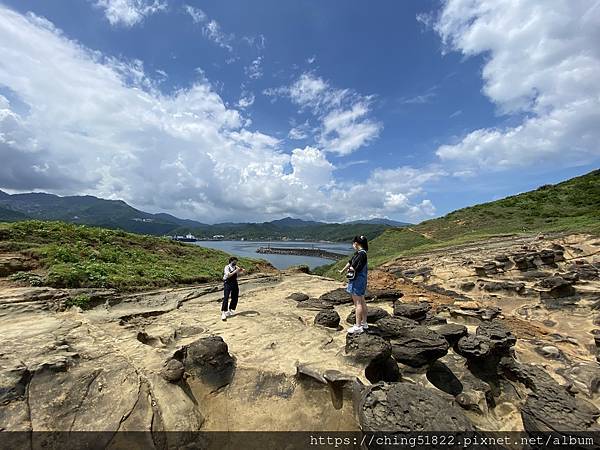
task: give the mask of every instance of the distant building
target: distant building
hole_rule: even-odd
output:
[[[224,235],[213,235],[212,239],[217,240],[219,240],[224,239]]]

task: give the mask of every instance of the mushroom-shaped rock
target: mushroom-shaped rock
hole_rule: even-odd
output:
[[[485,336],[469,335],[460,338],[454,348],[458,354],[468,359],[481,359],[490,355],[492,350],[492,343]]]
[[[467,336],[468,332],[466,327],[463,325],[451,323],[433,327],[430,328],[432,329],[444,337],[448,342],[452,346],[457,343],[460,338]]]
[[[381,381],[388,382],[396,382],[401,380],[401,375],[397,362],[391,357],[384,360],[374,360],[365,368],[365,377],[372,383],[377,383]]]
[[[407,318],[418,321],[423,320],[427,317],[427,312],[431,309],[431,305],[427,302],[413,303],[404,303],[397,300],[394,304],[394,308],[393,312],[394,316],[399,316]]]
[[[390,317],[390,314],[382,308],[374,307],[367,307],[367,323],[375,323],[383,318]],[[349,324],[354,324],[356,320],[355,311],[354,309],[349,315],[346,320]]]
[[[397,317],[386,317],[382,319],[377,321],[376,325],[382,337],[387,338],[393,338],[401,335],[404,333],[404,329],[414,327],[419,325],[416,321],[403,317],[399,316]]]
[[[229,384],[233,376],[234,368],[234,360],[228,352],[228,346],[220,336],[208,336],[210,337],[201,338],[188,345],[186,348],[184,364],[186,371],[190,373],[214,388],[218,388]]]
[[[498,354],[506,354],[510,348],[516,344],[516,337],[506,328],[502,322],[498,320],[488,322],[483,322],[476,330],[476,335],[487,338],[491,343],[493,351]]]
[[[302,302],[308,300],[309,298],[309,296],[303,293],[291,293],[287,298],[298,302]]]
[[[396,361],[414,367],[420,367],[434,361],[442,356],[446,355],[449,347],[448,343],[444,337],[434,331],[422,326],[401,329],[399,334],[391,340],[392,348],[392,353]]]
[[[314,322],[315,325],[319,325],[330,328],[337,329],[340,323],[341,318],[338,313],[334,310],[323,310],[319,311],[315,317]]]
[[[298,308],[316,311],[327,310],[332,310],[334,306],[320,299],[311,298],[304,301],[298,302],[297,307]]]
[[[163,368],[160,372],[161,377],[169,382],[174,383],[178,381],[183,377],[184,373],[184,366],[182,362],[176,359],[169,359],[165,364]]]
[[[360,426],[363,431],[382,432],[409,432],[413,431],[426,432],[442,431],[451,432],[457,432],[474,431],[471,423],[460,409],[449,402],[433,390],[415,384],[399,382],[401,383],[379,383],[368,387],[363,392],[360,400],[358,414]]]
[[[546,371],[537,366],[521,364],[508,357],[503,357],[500,362],[500,367],[508,378],[522,383],[529,389],[527,398],[521,410],[524,428],[528,433],[545,432],[600,432],[600,427],[597,422],[600,417],[600,411],[592,403],[569,394],[567,390],[556,382]]]
[[[347,333],[345,350],[347,355],[360,362],[369,363],[374,360],[385,360],[391,356],[391,347],[390,343],[381,337],[374,334],[368,333],[353,334]]]
[[[318,298],[325,302],[327,302],[333,305],[347,304],[351,304],[353,303],[351,295],[343,288],[340,288],[333,290],[323,294]]]

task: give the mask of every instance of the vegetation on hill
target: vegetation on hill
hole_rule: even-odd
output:
[[[390,228],[370,243],[369,259],[371,267],[375,267],[396,257],[423,252],[428,250],[486,238],[491,236],[505,234],[526,234],[542,232],[587,232],[600,235],[600,169],[555,185],[546,185],[532,191],[508,197],[504,199],[457,210],[443,217],[423,222],[419,225],[406,228]],[[316,272],[327,276],[340,278],[337,271],[345,262],[319,268]]]
[[[61,222],[23,221],[12,223],[0,223],[0,253],[17,253],[29,258],[39,269],[42,277],[26,272],[20,272],[13,275],[13,279],[57,287],[104,287],[124,290],[221,280],[223,267],[227,264],[230,255],[220,251],[172,241],[167,239],[81,225],[68,224]],[[269,267],[267,262],[241,258],[239,263],[251,273]]]
[[[210,225],[192,220],[181,219],[165,213],[151,214],[134,208],[121,200],[107,200],[91,196],[60,196],[44,193],[26,193],[10,195],[0,191],[0,220],[10,222],[30,219],[37,220],[54,220],[121,230],[143,234],[160,235],[184,235],[190,232],[199,238],[211,238],[216,235],[222,235],[226,239],[269,240],[290,239],[340,241],[347,241],[358,233],[367,235],[371,239],[379,235],[390,226],[398,226],[403,224],[383,219],[376,219],[338,224],[333,224],[289,218],[260,223],[225,223]]]

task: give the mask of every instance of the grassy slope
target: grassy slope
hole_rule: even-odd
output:
[[[430,220],[409,228],[389,229],[370,243],[370,266],[374,267],[401,255],[416,254],[435,248],[444,247],[477,240],[500,234],[526,234],[540,232],[589,232],[593,234],[600,234],[600,169],[585,175],[554,185],[543,186],[534,191],[516,195],[500,200],[457,210],[441,218]],[[334,265],[321,268],[317,271],[327,276],[340,278],[336,271],[346,262],[342,262]]]
[[[44,272],[43,284],[58,287],[111,287],[124,290],[200,282],[220,279],[229,255],[223,252],[171,241],[166,239],[80,225],[68,224],[61,222],[26,221],[14,223],[0,223],[0,252],[18,252],[35,259]],[[250,272],[256,271],[267,264],[263,261],[243,259],[239,263]]]

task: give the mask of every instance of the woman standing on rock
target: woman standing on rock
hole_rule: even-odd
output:
[[[367,321],[367,309],[365,297],[367,283],[368,267],[367,253],[368,249],[368,242],[366,236],[355,236],[353,240],[353,247],[356,251],[350,260],[340,272],[341,273],[347,270],[346,276],[349,281],[346,291],[351,294],[355,307],[356,324],[348,329],[348,333],[361,333],[368,328]]]

